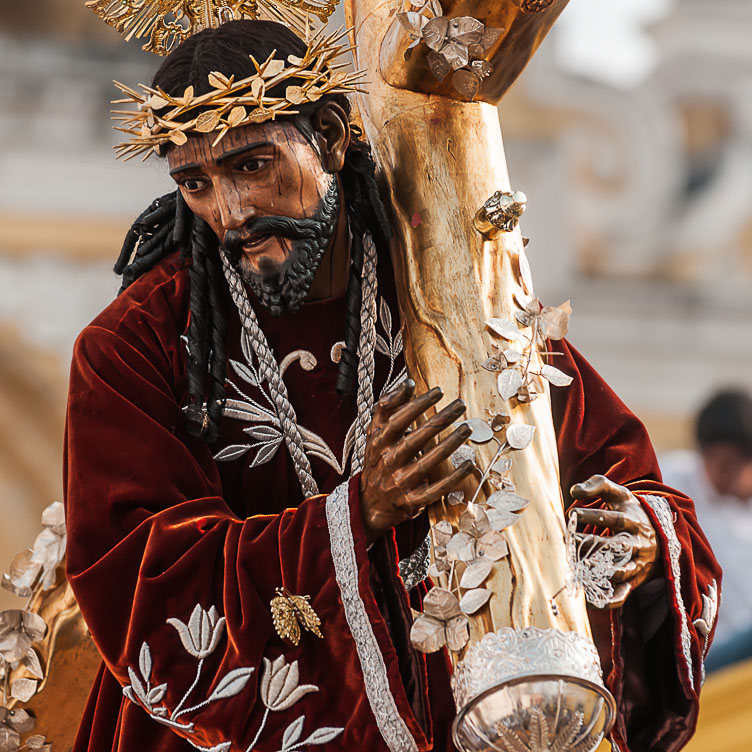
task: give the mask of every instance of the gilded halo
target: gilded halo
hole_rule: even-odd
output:
[[[312,14],[324,24],[336,7],[336,0],[87,0],[86,5],[100,18],[119,32],[126,40],[148,38],[142,49],[161,55],[167,55],[172,48],[190,36],[205,28],[218,26],[226,21],[245,18],[276,21],[283,24],[302,36]]]

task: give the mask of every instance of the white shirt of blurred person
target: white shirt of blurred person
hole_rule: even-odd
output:
[[[665,485],[683,490],[694,500],[698,519],[723,570],[723,601],[719,610],[715,646],[722,644],[742,633],[752,630],[752,397],[742,391],[726,390],[714,395],[699,412],[696,423],[696,437],[699,451],[672,451],[661,457],[660,462]]]

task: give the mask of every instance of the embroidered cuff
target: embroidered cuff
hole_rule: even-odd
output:
[[[674,527],[674,515],[668,501],[664,497],[650,494],[641,494],[642,498],[653,515],[658,524],[657,532],[661,535],[664,552],[664,562],[668,563],[666,578],[672,587],[674,599],[678,614],[681,647],[684,660],[688,684],[694,691],[695,687],[691,646],[691,638],[689,630],[689,621],[681,590],[681,571],[680,560],[682,548]]]
[[[389,683],[386,665],[360,591],[359,575],[351,517],[349,482],[339,485],[326,500],[326,515],[330,538],[330,544],[336,580],[340,589],[345,616],[355,644],[364,679],[366,694],[380,732],[391,752],[417,752],[418,747],[399,711]]]

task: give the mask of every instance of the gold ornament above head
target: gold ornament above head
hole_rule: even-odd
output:
[[[172,96],[162,90],[139,84],[140,92],[118,82],[114,83],[128,98],[116,100],[112,104],[136,104],[137,110],[113,110],[113,118],[122,124],[115,129],[132,136],[129,140],[116,146],[117,156],[126,160],[143,153],[144,160],[167,144],[184,145],[189,133],[216,134],[213,145],[219,142],[230,128],[273,120],[279,115],[294,115],[300,113],[298,107],[332,94],[362,91],[357,85],[365,72],[341,70],[348,64],[333,62],[352,49],[348,46],[338,43],[349,33],[341,29],[327,36],[321,30],[310,39],[304,57],[289,55],[286,61],[275,58],[276,50],[261,64],[251,57],[256,70],[256,75],[238,80],[216,71],[209,74],[208,81],[212,89],[204,94],[196,95],[190,86],[179,96]],[[283,96],[271,96],[266,93],[285,81],[295,79],[296,83],[287,86]]]
[[[149,38],[143,49],[159,55],[167,55],[174,46],[202,29],[216,27],[229,20],[247,19],[276,21],[283,24],[302,36],[308,25],[310,14],[315,16],[324,24],[336,7],[336,0],[87,0],[86,4],[97,16],[116,29],[128,42],[133,38]]]

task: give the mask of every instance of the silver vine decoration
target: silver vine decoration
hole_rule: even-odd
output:
[[[511,421],[510,415],[505,412],[490,412],[488,418],[471,418],[462,422],[471,428],[469,443],[460,447],[450,458],[456,468],[468,460],[474,464],[478,480],[472,497],[466,500],[461,492],[449,493],[447,504],[465,506],[457,525],[442,519],[431,529],[433,561],[427,572],[437,584],[424,599],[424,612],[415,620],[411,632],[411,639],[415,647],[425,652],[433,652],[445,646],[454,651],[461,651],[469,640],[468,617],[483,608],[492,596],[492,591],[482,586],[498,562],[510,553],[503,532],[516,523],[529,501],[517,493],[509,474],[512,468],[514,453],[526,449],[533,441],[536,426]],[[544,306],[537,298],[516,301],[518,308],[514,320],[492,318],[485,323],[494,338],[493,352],[482,365],[487,371],[498,372],[497,391],[506,403],[529,402],[542,392],[544,380],[556,386],[567,386],[573,379],[552,365],[544,364],[539,371],[535,364],[550,355],[546,346],[546,339],[562,339],[566,334],[571,310],[568,303],[556,308]],[[479,467],[475,445],[495,443],[496,451],[485,467]],[[480,493],[487,484],[494,490],[484,500]]]

